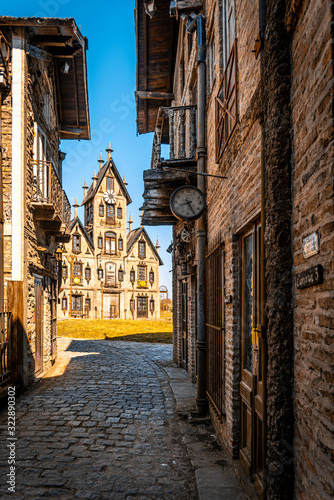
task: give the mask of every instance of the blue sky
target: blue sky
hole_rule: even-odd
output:
[[[99,168],[98,160],[102,150],[103,160],[107,158],[106,148],[110,139],[113,151],[112,156],[121,175],[126,177],[129,192],[133,202],[127,208],[134,222],[133,228],[140,226],[139,207],[143,204],[142,194],[144,190],[142,171],[150,167],[153,134],[136,136],[136,118],[134,93],[136,81],[136,53],[134,19],[135,0],[126,0],[121,2],[115,0],[90,2],[84,0],[14,0],[1,5],[1,15],[24,17],[73,17],[81,30],[82,34],[88,38],[89,48],[87,52],[88,86],[90,109],[91,141],[62,141],[61,148],[67,155],[63,165],[63,184],[72,205],[76,196],[80,205],[82,199],[84,178],[90,184],[95,169]],[[171,241],[171,227],[145,227],[154,244],[158,236],[161,247],[160,254],[165,265],[160,268],[160,284],[166,285],[171,292],[171,259],[166,250]]]

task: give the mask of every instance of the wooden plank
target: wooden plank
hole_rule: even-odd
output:
[[[173,93],[163,92],[143,91],[136,91],[135,93],[136,97],[143,99],[160,99],[173,100],[175,97]]]
[[[25,378],[26,368],[24,365],[24,360],[27,354],[25,350],[27,347],[26,337],[24,325],[24,313],[23,290],[23,282],[19,281],[7,281],[7,302],[9,311],[12,313],[12,335],[11,358],[11,366],[13,382],[23,386],[25,385]]]

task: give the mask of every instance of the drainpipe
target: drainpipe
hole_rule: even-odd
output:
[[[4,226],[3,203],[3,185],[2,162],[2,93],[0,89],[0,312],[3,312],[4,308],[4,240]]]
[[[197,222],[197,254],[198,258],[197,275],[197,337],[196,346],[198,359],[197,382],[197,397],[196,402],[199,415],[203,415],[207,412],[206,389],[206,343],[205,320],[204,288],[205,282],[205,251],[206,239],[205,216],[203,214]],[[205,173],[206,167],[206,142],[205,138],[206,130],[206,54],[205,23],[204,16],[200,13],[192,20],[188,21],[187,31],[191,34],[197,30],[198,52],[197,79],[198,84],[197,101],[197,173]],[[205,181],[203,175],[197,175],[197,187],[205,194]]]
[[[266,409],[267,393],[267,347],[266,334],[267,328],[266,305],[266,292],[265,271],[266,267],[265,258],[265,236],[266,214],[266,197],[265,168],[265,144],[264,107],[264,69],[263,50],[260,51],[260,83],[262,110],[260,118],[261,134],[261,163],[260,167],[261,171],[261,229],[260,252],[260,273],[261,279],[260,283],[261,305],[260,311],[261,319],[261,324],[260,329],[261,333],[262,353],[263,358],[262,367],[263,393],[263,426],[262,430],[263,454],[263,464],[266,464],[267,424],[267,413]],[[266,19],[266,0],[259,0],[259,31],[262,50],[265,39]]]

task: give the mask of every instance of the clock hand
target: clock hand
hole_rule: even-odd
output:
[[[187,201],[183,204],[185,205],[187,204],[190,208],[193,213],[195,213],[194,208],[193,210],[192,204],[190,200],[185,200]]]

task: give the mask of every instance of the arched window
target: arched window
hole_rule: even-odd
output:
[[[112,232],[108,232],[106,233],[105,234],[105,253],[108,254],[116,254],[116,234]]]
[[[107,191],[112,191],[113,189],[113,178],[108,176],[106,179],[106,183]]]
[[[99,206],[99,214],[101,217],[104,216],[104,205],[101,203]]]
[[[123,240],[121,236],[118,241],[118,250],[122,251],[123,249]]]

